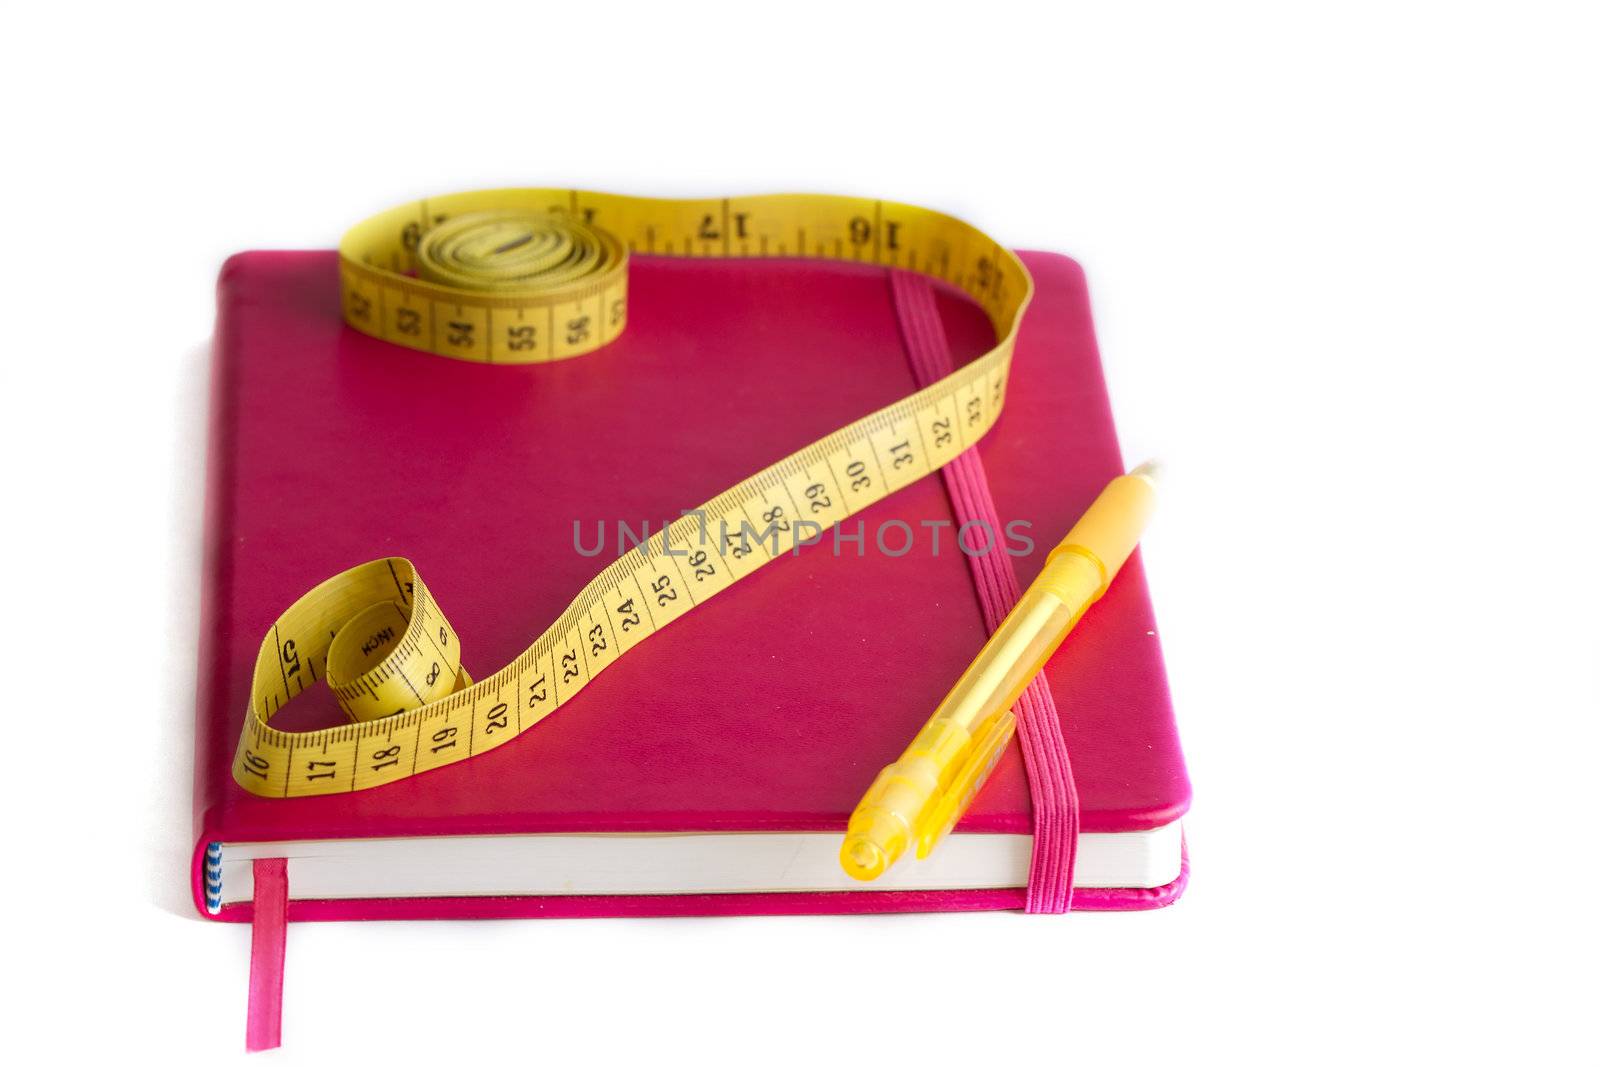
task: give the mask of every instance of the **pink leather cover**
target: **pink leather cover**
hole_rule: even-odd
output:
[[[391,346],[343,327],[334,252],[249,252],[231,258],[221,272],[214,362],[196,755],[195,900],[203,915],[206,842],[452,834],[637,831],[840,830],[873,774],[897,755],[985,638],[971,577],[945,526],[935,553],[930,524],[952,518],[941,481],[926,477],[863,513],[867,545],[824,543],[772,564],[632,651],[587,688],[581,699],[515,741],[451,767],[351,795],[266,801],[244,793],[228,773],[260,636],[295,597],[338,570],[389,553],[414,559],[462,638],[467,668],[481,677],[515,656],[615,552],[615,521],[656,526],[800,446],[915,389],[883,270],[814,261],[633,260],[629,328],[617,343],[579,360],[518,368],[465,364]],[[1063,256],[1023,253],[1039,291],[1022,327],[1004,414],[980,447],[1001,518],[1029,521],[1036,551],[1015,561],[1024,583],[1105,482],[1122,470],[1079,266]],[[1179,818],[1190,800],[1146,584],[1138,555],[1046,669],[1073,759],[1084,832],[1146,830]],[[961,910],[1021,907],[1022,891],[291,901],[289,919]],[[957,832],[1027,832],[1031,812],[1016,750],[1007,753]],[[987,319],[961,296],[941,292],[940,311],[958,363],[993,343]],[[1160,890],[1078,890],[1075,908],[1138,908],[1168,904],[1182,889],[1186,874]],[[341,722],[330,695],[318,688],[282,714],[303,728]],[[873,531],[897,519],[917,534],[904,556],[879,552]],[[608,551],[588,558],[574,548],[575,519],[589,547],[605,522]],[[824,661],[853,682],[846,691],[825,684]],[[247,922],[251,906],[238,903],[215,917]],[[898,553],[905,532],[889,528],[887,546]]]

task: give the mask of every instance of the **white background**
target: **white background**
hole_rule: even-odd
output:
[[[248,930],[195,919],[186,888],[205,373],[216,267],[234,249],[328,247],[354,219],[420,194],[502,184],[570,185],[670,196],[805,189],[878,195],[951,210],[1014,245],[1067,252],[1086,265],[1126,456],[1165,458],[1170,487],[1145,549],[1195,789],[1192,888],[1173,909],[1145,914],[305,925],[290,930],[283,1062],[658,1061],[1078,1062],[1595,1059],[1597,640],[1595,362],[1600,357],[1596,27],[1580,5],[1095,5],[783,5],[522,6],[518,15],[455,2],[433,11],[403,5],[83,10],[34,3],[7,13],[3,48],[4,244],[5,697],[4,1029],[7,1054],[113,1053],[208,1064],[242,1054]]]

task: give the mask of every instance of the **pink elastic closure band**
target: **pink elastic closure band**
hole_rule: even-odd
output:
[[[1075,785],[1053,695],[1042,676],[1035,679],[1015,708],[1018,718],[1017,732],[1032,801],[1034,840],[1025,908],[1030,913],[1062,913],[1070,909],[1079,819]],[[927,386],[955,369],[930,280],[921,275],[893,269],[890,273],[892,294],[908,356],[919,386]],[[984,522],[992,532],[1002,529],[978,450],[972,447],[941,469],[956,517],[958,530],[970,522]],[[994,551],[967,557],[988,630],[992,633],[1019,599],[1022,591],[1010,555]]]
[[[276,1048],[281,1044],[281,1024],[286,940],[287,882],[287,861],[284,857],[253,860],[254,886],[246,1045],[246,1051],[253,1052]]]

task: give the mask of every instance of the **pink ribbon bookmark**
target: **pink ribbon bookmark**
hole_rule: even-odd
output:
[[[254,891],[246,1043],[247,1053],[280,1047],[281,1042],[281,1025],[286,939],[287,861],[284,857],[253,860]]]

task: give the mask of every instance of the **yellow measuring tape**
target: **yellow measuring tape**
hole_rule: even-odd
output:
[[[633,253],[700,258],[822,258],[894,266],[941,278],[970,294],[988,313],[999,341],[993,349],[935,384],[837,430],[734,486],[604,568],[520,657],[475,684],[461,665],[461,642],[410,562],[400,558],[379,559],[336,575],[303,596],[276,621],[262,643],[233,772],[240,785],[257,796],[284,797],[353,791],[390,783],[498,747],[575,698],[588,682],[639,642],[802,541],[802,523],[828,528],[947,463],[987,432],[1001,410],[1018,323],[1032,292],[1032,281],[1016,256],[967,223],[930,210],[878,200],[812,195],[781,195],[702,200],[662,200],[554,189],[512,189],[441,196],[395,208],[358,224],[340,246],[344,315],[350,326],[382,339],[435,354],[483,362],[541,362],[583,355],[618,337],[627,322],[627,257]],[[285,732],[269,725],[281,706],[324,678],[352,723],[315,731]]]

